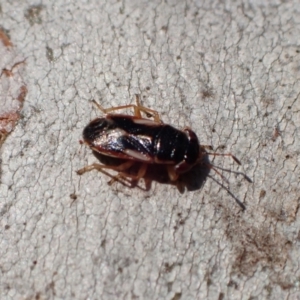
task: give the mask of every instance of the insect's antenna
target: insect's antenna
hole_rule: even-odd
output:
[[[230,153],[224,153],[226,154],[220,153],[210,153],[206,152],[206,155],[219,156],[228,156],[232,157],[232,158],[237,164],[241,165],[241,163],[235,156]]]
[[[233,198],[240,207],[241,207],[242,211],[245,211],[246,207],[239,199],[235,196],[234,195],[228,188],[221,183],[216,180],[216,179],[211,176],[207,175],[220,186],[226,190],[229,195],[233,197]]]
[[[243,172],[233,171],[229,169],[224,168],[217,166],[213,166],[214,171],[217,171],[214,169],[219,169],[223,171],[229,172],[234,174],[243,176],[249,183],[252,183],[252,180],[245,174]]]
[[[219,175],[222,179],[224,181],[227,183],[229,183],[228,181],[217,169],[228,172],[233,173],[237,175],[242,175],[248,182],[252,183],[252,180],[245,174],[241,172],[235,171],[234,171],[216,166],[210,163],[207,158],[208,155],[217,156],[228,156],[232,157],[233,160],[240,165],[241,165],[241,163],[235,156],[230,153],[224,153],[226,154],[218,153],[214,153],[206,152],[205,148],[210,148],[211,150],[211,146],[202,146],[201,144],[200,149],[200,153],[198,161],[199,162],[206,165],[208,168],[214,170],[215,173]],[[205,158],[206,156],[206,160]]]
[[[219,175],[222,179],[224,181],[228,184],[229,184],[229,183],[228,179],[219,172],[214,165],[210,164],[212,163],[205,162],[204,164],[210,169],[214,170],[215,173]]]

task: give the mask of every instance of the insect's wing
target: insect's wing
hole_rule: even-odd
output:
[[[118,141],[122,147],[122,153],[128,156],[129,159],[138,160],[138,161],[147,162],[151,162],[154,160],[153,153],[153,138],[150,136],[134,135],[130,135],[126,134],[122,136],[121,136]]]
[[[83,136],[86,143],[95,151],[104,155],[120,158],[140,161],[143,162],[153,162],[155,153],[154,154],[155,143],[161,129],[161,124],[145,119],[139,119],[124,115],[109,115],[104,118],[99,118],[93,121],[85,128]]]

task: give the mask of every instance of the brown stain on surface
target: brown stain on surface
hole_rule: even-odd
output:
[[[20,111],[21,111],[23,107],[23,103],[28,91],[26,86],[24,85],[20,87],[20,91],[18,96],[17,99],[20,103],[20,104],[17,110],[14,110],[0,115],[0,147],[4,141],[9,133],[15,128],[16,124],[20,117]]]
[[[255,224],[254,221],[248,223],[244,220],[242,215],[236,216],[231,216],[229,210],[225,215],[225,219],[227,226],[225,230],[225,234],[233,246],[234,259],[232,264],[231,275],[234,278],[244,276],[247,278],[254,276],[255,272],[260,269],[267,274],[272,284],[278,285],[283,289],[291,289],[294,284],[283,272],[286,265],[290,259],[290,251],[292,247],[292,243],[288,238],[288,237],[281,233],[278,226],[278,218],[275,218],[273,214],[268,211],[266,213],[266,220],[261,224]]]
[[[41,24],[42,22],[41,12],[42,12],[44,8],[43,5],[33,5],[28,8],[25,13],[25,17],[29,22],[32,27],[35,24]]]
[[[21,60],[23,61],[20,61],[16,63],[9,69],[6,68],[2,69],[0,76],[0,79],[2,75],[5,75],[7,77],[13,77],[14,75],[14,69],[18,67],[20,65],[25,64],[25,60]]]
[[[28,92],[28,90],[26,86],[24,85],[22,86],[21,86],[20,90],[20,94],[18,95],[17,100],[22,103],[23,103]]]
[[[259,266],[273,270],[283,268],[288,258],[288,252],[290,248],[290,242],[283,236],[275,232],[270,231],[269,227],[259,229],[254,227],[245,231],[239,245],[236,248],[236,258],[233,267],[233,272],[241,273],[245,275],[253,275]]]
[[[0,28],[0,39],[5,47],[13,47],[13,45],[9,37],[6,33],[5,30],[4,30]]]

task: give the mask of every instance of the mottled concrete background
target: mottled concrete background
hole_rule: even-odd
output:
[[[24,87],[22,112],[17,111],[15,129],[6,138],[1,147],[0,222],[0,299],[257,299],[300,299],[299,203],[300,51],[300,7],[296,1],[215,1],[66,1],[2,1],[0,6],[1,54],[5,57],[0,84],[10,97],[18,98]],[[180,128],[190,125],[197,133],[202,144],[211,145],[219,153],[233,152],[242,162],[241,168],[229,158],[209,157],[215,165],[247,174],[254,183],[249,183],[243,176],[218,170],[227,178],[229,184],[212,170],[202,178],[200,169],[188,177],[196,185],[182,194],[172,185],[154,181],[149,191],[142,191],[143,179],[134,190],[118,184],[107,186],[108,177],[96,171],[78,176],[75,171],[96,160],[89,149],[79,144],[83,127],[99,113],[89,102],[94,98],[106,107],[132,103],[135,94],[141,94],[143,105],[157,110],[164,121]],[[245,211],[236,203],[237,199],[245,205]],[[13,66],[25,59],[24,63]]]

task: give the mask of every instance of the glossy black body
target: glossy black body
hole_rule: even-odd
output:
[[[90,146],[94,150],[105,155],[144,162],[148,163],[165,164],[178,164],[191,166],[195,164],[199,157],[199,142],[197,136],[192,130],[188,129],[181,131],[167,124],[162,124],[149,120],[126,115],[116,114],[110,114],[103,118],[98,118],[89,123],[83,132],[84,142]],[[186,167],[182,169],[185,171]]]

